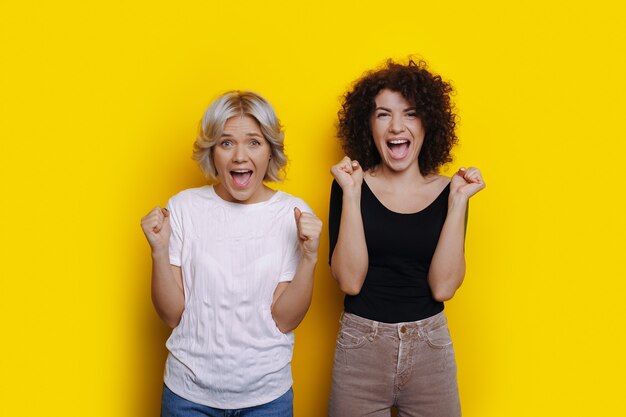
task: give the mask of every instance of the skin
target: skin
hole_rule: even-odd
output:
[[[213,163],[216,169],[219,181],[215,188],[216,193],[224,200],[236,203],[247,204],[252,204],[267,200],[275,193],[262,182],[267,170],[271,156],[271,150],[270,145],[264,137],[257,121],[249,116],[242,115],[229,118],[225,124],[222,135],[213,149]],[[240,184],[235,180],[236,173],[244,171],[251,172],[251,175],[244,185]]]
[[[181,268],[170,264],[169,259],[169,241],[171,234],[171,228],[169,214],[166,208],[156,207],[140,220],[142,229],[151,247],[152,269],[151,289],[152,301],[159,316],[166,324],[172,328],[176,327],[180,321],[184,308],[184,294]]]
[[[399,92],[383,89],[375,98],[375,109],[369,121],[376,147],[381,157],[381,164],[364,173],[358,162],[346,157],[331,168],[331,172],[343,191],[343,204],[338,239],[331,261],[331,272],[345,294],[355,295],[360,292],[368,269],[368,256],[360,208],[361,186],[364,179],[378,199],[389,209],[401,213],[415,213],[426,207],[438,196],[449,182],[450,188],[447,216],[429,269],[428,280],[434,298],[439,301],[450,300],[463,282],[465,271],[464,242],[465,232],[465,219],[469,198],[486,187],[478,168],[461,168],[450,178],[434,174],[425,176],[420,173],[418,158],[425,136],[425,131],[420,120],[415,114],[413,106]]]
[[[254,118],[244,115],[230,118],[225,124],[223,133],[213,150],[213,161],[217,171],[219,182],[215,187],[216,193],[224,200],[241,204],[252,204],[268,200],[275,192],[263,183],[271,155],[270,145],[262,134],[259,124]],[[292,281],[279,283],[274,293],[271,310],[273,318],[278,328],[285,333],[295,329],[303,319],[310,305],[313,291],[313,281],[322,223],[316,216],[310,213],[304,213],[295,207],[293,220],[296,222],[301,258]],[[169,264],[169,241],[171,234],[171,228],[168,210],[155,206],[141,221],[142,229],[151,247],[152,261],[152,300],[159,317],[172,328],[176,327],[180,321],[184,308],[184,291],[181,268]]]

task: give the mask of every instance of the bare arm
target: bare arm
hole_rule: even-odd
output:
[[[184,295],[182,279],[182,271],[180,267],[169,264],[169,253],[162,255],[158,255],[152,252],[152,281],[151,285],[152,301],[158,315],[169,327],[174,328],[179,324],[184,308]]]
[[[352,161],[346,156],[342,161],[330,170],[343,191],[341,216],[338,237],[331,259],[331,273],[338,283],[343,292],[350,295],[355,295],[360,292],[368,269],[368,255],[360,207],[361,193],[361,186],[363,179],[363,173],[357,161]]]
[[[486,187],[479,171],[474,167],[467,170],[462,169],[453,176],[451,182],[447,216],[429,269],[428,280],[433,296],[438,301],[445,301],[451,299],[463,282],[466,266],[464,252],[465,228],[465,221],[469,198],[476,193]]]
[[[429,270],[428,279],[434,298],[438,301],[445,301],[452,298],[454,294],[463,282],[465,271],[464,242],[465,228],[465,211],[467,207],[467,200],[463,201],[458,200],[453,202],[449,202],[447,215]]]
[[[296,207],[294,215],[297,226],[301,257],[292,281],[279,283],[274,293],[272,307],[272,316],[277,326],[281,332],[286,333],[295,329],[303,319],[307,312],[311,302],[313,291],[314,273],[317,262],[319,243],[319,237],[321,233],[322,223],[317,217],[310,213],[303,213]]]
[[[151,247],[152,263],[152,280],[151,285],[152,301],[159,316],[166,324],[172,328],[176,327],[180,321],[184,308],[184,294],[181,268],[170,264],[169,255],[169,239],[171,235],[171,228],[168,210],[157,207],[141,219],[141,225]]]
[[[298,265],[295,276],[291,282],[281,282],[276,288],[273,299],[272,312],[272,316],[277,326],[281,332],[286,333],[295,329],[304,318],[311,304],[313,289],[314,273],[317,259],[305,259],[303,258]]]

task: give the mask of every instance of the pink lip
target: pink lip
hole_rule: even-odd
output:
[[[236,170],[230,171],[231,182],[236,189],[245,189],[251,183],[254,170],[246,170],[250,172],[238,174],[233,171],[241,171],[245,170],[240,168]]]
[[[402,160],[408,156],[411,143],[409,139],[401,137],[394,137],[386,141],[387,149],[389,155],[392,159],[397,160]],[[392,145],[391,142],[393,141],[405,141],[401,144]]]

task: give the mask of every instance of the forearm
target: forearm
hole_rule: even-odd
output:
[[[317,261],[317,257],[313,258],[302,257],[297,268],[293,279],[272,305],[272,316],[277,326],[281,332],[286,333],[293,330],[298,326],[305,316],[311,303],[313,291],[314,274]]]
[[[465,273],[465,256],[464,251],[465,229],[465,218],[467,207],[467,199],[458,199],[450,202],[447,215],[430,267],[428,277],[429,284],[434,298],[439,301],[445,301],[451,299],[463,281]]]
[[[168,250],[160,252],[152,252],[152,279],[151,286],[152,300],[159,317],[169,326],[173,328],[177,326],[181,319],[184,308],[184,292],[182,282],[182,273],[179,267],[170,266]]]
[[[368,256],[360,205],[360,195],[351,197],[344,195],[341,217],[337,242],[332,255],[331,264],[331,272],[333,276],[338,282],[341,289],[345,294],[355,295],[359,293],[363,284],[368,268]]]

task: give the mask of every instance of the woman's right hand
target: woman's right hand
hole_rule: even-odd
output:
[[[363,180],[363,172],[358,161],[352,160],[346,156],[337,164],[330,169],[333,176],[342,189],[344,194],[349,194],[353,193],[357,194],[360,193],[361,187]]]
[[[142,229],[153,251],[163,251],[168,249],[170,236],[172,231],[170,223],[169,212],[166,208],[162,208],[157,206],[141,219],[141,223]]]

